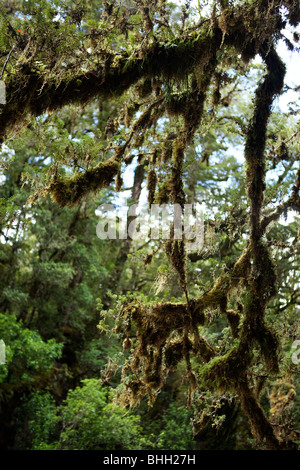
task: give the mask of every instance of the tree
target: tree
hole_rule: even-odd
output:
[[[299,1],[284,0],[225,2],[200,2],[198,9],[187,2],[181,7],[164,1],[89,2],[45,1],[2,5],[3,20],[0,33],[3,63],[2,76],[6,84],[7,102],[0,116],[0,140],[8,147],[31,133],[38,157],[48,158],[43,172],[34,161],[15,179],[20,186],[20,175],[33,186],[27,207],[22,200],[18,220],[32,214],[45,197],[72,220],[69,224],[70,232],[86,202],[96,200],[100,191],[115,182],[115,191],[122,191],[124,170],[132,163],[144,171],[149,204],[177,204],[184,210],[186,202],[211,200],[211,212],[205,221],[206,245],[201,252],[187,254],[185,241],[176,239],[173,231],[166,243],[152,243],[144,263],[158,265],[161,281],[172,277],[167,291],[162,292],[162,281],[156,296],[145,296],[142,282],[151,282],[138,265],[132,266],[131,276],[124,268],[125,261],[130,262],[130,252],[138,258],[139,245],[132,242],[118,244],[122,260],[103,289],[112,289],[114,278],[125,293],[114,306],[109,303],[106,292],[100,293],[107,313],[117,312],[116,330],[124,342],[126,360],[122,372],[122,384],[119,399],[123,406],[133,406],[147,395],[152,404],[171,371],[184,364],[189,404],[199,408],[208,389],[214,405],[238,401],[259,444],[269,449],[293,448],[295,439],[291,432],[282,433],[261,399],[266,381],[275,382],[280,377],[294,376],[293,368],[279,348],[288,348],[286,331],[282,342],[279,338],[283,322],[277,320],[284,311],[291,323],[295,321],[291,306],[296,305],[299,291],[297,274],[288,274],[289,289],[284,276],[298,259],[299,243],[295,219],[285,228],[288,238],[285,244],[281,237],[280,216],[300,211],[297,107],[285,115],[275,109],[275,99],[285,91],[285,65],[276,48],[281,39],[293,50],[297,48],[300,14]],[[70,266],[55,265],[57,279],[67,279],[74,289],[81,283],[81,258],[72,257]],[[209,416],[220,426],[223,419],[201,407],[194,428],[200,433]],[[52,276],[49,255],[42,244],[39,251],[44,271],[37,271],[36,278]],[[4,215],[8,220],[16,202],[9,191],[4,197]],[[67,300],[62,313],[58,308],[58,322],[64,317],[67,322],[74,303]],[[243,147],[244,170],[232,153],[232,145]],[[138,201],[144,175],[133,184],[132,199]],[[66,256],[60,247],[50,258]],[[286,37],[285,28],[294,30],[293,40]],[[212,318],[221,339],[214,338]],[[32,299],[33,312],[27,321],[34,322],[35,303]],[[36,298],[36,287],[33,283],[30,296]],[[20,226],[18,222],[13,231],[16,240]],[[250,88],[250,100],[241,95]],[[14,267],[6,264],[8,278]],[[16,245],[8,243],[7,251],[16,249]],[[18,314],[23,321],[24,312],[22,308]],[[50,327],[47,338],[54,336]],[[261,67],[255,64],[259,56]]]

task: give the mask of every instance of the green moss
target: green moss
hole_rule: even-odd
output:
[[[165,142],[164,142],[161,153],[160,161],[164,163],[168,163],[171,160],[172,156],[172,141],[167,141]]]
[[[262,56],[267,66],[267,74],[256,90],[253,116],[248,129],[245,147],[245,156],[247,164],[246,172],[248,196],[251,202],[250,224],[251,226],[251,237],[255,243],[261,236],[260,218],[263,199],[263,195],[265,188],[265,156],[264,156],[266,141],[267,124],[271,113],[271,106],[276,95],[280,93],[284,82],[285,68],[274,48],[270,48],[266,51],[266,47],[262,46],[260,50]]]
[[[172,240],[167,242],[165,246],[166,252],[172,264],[179,276],[179,282],[181,286],[185,293],[187,293],[187,283],[185,251],[185,246],[183,240]]]
[[[262,297],[265,301],[269,300],[276,293],[277,279],[274,263],[271,258],[270,252],[268,248],[263,241],[264,240],[259,240],[253,248],[253,253],[255,265],[258,272],[259,273],[256,279],[256,283],[255,285],[257,294]]]
[[[166,367],[171,370],[174,369],[183,358],[184,356],[184,350],[188,347],[189,350],[191,350],[193,346],[190,340],[187,344],[183,339],[178,339],[170,342],[167,346],[164,352]]]
[[[241,316],[238,312],[231,310],[227,310],[226,313],[227,320],[231,330],[232,337],[234,338],[238,338],[239,334],[239,331]]]
[[[185,146],[182,140],[178,139],[173,140],[172,156],[173,160],[173,164],[171,172],[171,175],[168,180],[167,186],[171,196],[171,199],[174,204],[178,204],[183,208],[185,201],[185,195],[183,187],[182,174],[182,167],[184,159],[184,152]]]
[[[67,179],[57,178],[55,180],[51,185],[49,190],[54,200],[58,205],[71,207],[77,203],[86,195],[92,192],[96,192],[112,183],[115,176],[119,173],[120,167],[120,163],[114,156],[107,161],[87,170],[83,173],[78,173],[72,177]]]
[[[172,154],[173,158],[173,163],[176,168],[182,168],[183,160],[184,162],[184,143],[179,139],[175,139],[173,142],[173,150]]]
[[[206,293],[202,295],[197,304],[203,308],[212,307],[216,306],[223,305],[229,291],[231,287],[231,279],[229,275],[223,275],[216,281],[212,289]]]
[[[147,97],[153,92],[151,79],[146,77],[145,79],[144,79],[139,83],[135,86],[135,91],[139,97],[139,98],[143,99]]]
[[[239,345],[235,346],[225,355],[216,357],[200,368],[200,379],[203,385],[208,387],[209,389],[222,391],[235,390],[238,385],[241,378],[249,366],[251,361],[252,355],[247,345],[240,343]]]
[[[264,359],[267,368],[269,372],[274,373],[279,373],[279,363],[278,358],[279,346],[279,342],[276,334],[264,322],[260,322],[256,328],[253,332],[253,336],[258,343],[261,349],[262,355]]]
[[[200,336],[197,328],[197,333],[195,334],[194,349],[196,355],[200,356],[201,359],[206,363],[213,359],[216,355],[216,353],[213,347],[211,347],[205,338]]]
[[[158,186],[158,189],[155,196],[155,202],[160,205],[163,204],[167,204],[169,201],[170,195],[169,184],[169,180],[165,181]]]
[[[117,192],[121,191],[121,190],[123,186],[123,180],[121,174],[121,173],[119,170],[116,176],[115,183],[115,188]]]
[[[147,184],[148,196],[148,200],[149,208],[154,201],[155,192],[157,183],[157,174],[155,170],[154,169],[150,169],[148,172],[147,177]]]

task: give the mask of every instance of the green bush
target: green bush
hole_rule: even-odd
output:
[[[82,381],[82,386],[70,391],[64,405],[60,409],[61,433],[57,445],[59,449],[68,450],[104,450],[133,449],[137,450],[147,447],[147,440],[143,435],[139,417],[123,410],[117,405],[112,402],[113,396],[113,392],[106,388],[101,387],[98,379],[87,379]]]
[[[58,418],[56,415],[56,410],[57,410],[54,398],[48,390],[44,390],[42,391],[36,391],[31,394],[27,398],[23,398],[22,403],[16,411],[15,420],[18,430],[16,438],[16,445],[18,449],[25,450],[37,450],[54,449],[55,445],[49,443],[55,439],[57,428]]]
[[[54,361],[59,358],[61,354],[62,346],[53,339],[44,342],[39,333],[23,327],[22,322],[18,321],[15,315],[8,315],[0,314],[0,338],[5,342],[5,351],[6,359],[5,364],[1,365],[0,372],[0,385],[7,391],[38,381],[42,381],[44,376],[49,374],[54,365]]]
[[[176,402],[172,402],[162,415],[162,427],[157,444],[156,449],[161,450],[195,450],[196,443],[193,438],[191,419],[192,413],[187,411],[186,407],[178,405]]]

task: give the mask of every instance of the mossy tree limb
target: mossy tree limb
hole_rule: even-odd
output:
[[[58,83],[53,77],[53,60],[44,60],[45,73],[41,76],[32,65],[39,54],[39,44],[32,44],[28,54],[32,53],[32,57],[24,62],[20,61],[18,72],[20,80],[15,76],[7,80],[7,104],[0,117],[0,139],[2,140],[11,134],[17,125],[24,125],[28,115],[37,116],[60,109],[65,105],[74,104],[84,105],[96,97],[106,98],[115,95],[119,96],[139,80],[151,76],[154,71],[165,80],[171,79],[186,74],[194,68],[195,63],[206,62],[207,50],[215,51],[218,46],[235,47],[239,53],[243,53],[248,45],[248,59],[255,56],[266,37],[276,34],[280,23],[284,26],[282,21],[276,12],[280,6],[286,6],[288,10],[287,16],[290,21],[296,22],[299,15],[293,2],[276,0],[272,2],[270,13],[268,5],[262,0],[252,5],[245,5],[235,10],[227,9],[219,20],[215,19],[212,33],[210,24],[205,22],[200,24],[199,30],[181,33],[171,42],[159,43],[155,40],[147,47],[132,53],[115,54],[111,51],[101,50],[96,64],[86,71],[79,70],[70,74],[67,69],[65,73],[60,69],[61,77]],[[252,48],[253,37],[249,31],[248,20],[259,25],[261,16],[267,10],[269,20],[261,30],[261,39],[258,35]]]

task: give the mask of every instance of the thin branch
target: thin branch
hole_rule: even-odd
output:
[[[12,53],[15,48],[15,45],[13,45],[6,59],[2,69],[0,80],[2,80],[2,78],[4,74],[6,67],[9,61],[10,57]]]

